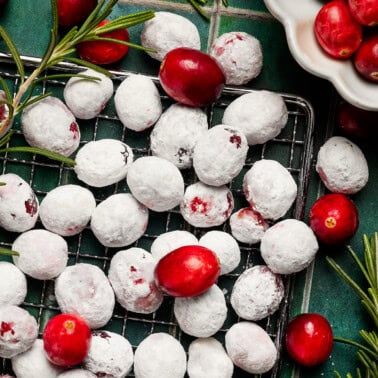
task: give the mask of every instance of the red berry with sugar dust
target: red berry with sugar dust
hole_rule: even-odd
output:
[[[339,193],[332,193],[330,194],[326,194],[315,201],[310,210],[309,217],[309,224],[319,241],[327,245],[339,245],[344,243],[350,239],[355,233],[358,227],[358,210],[354,203],[346,195]]]
[[[49,360],[51,362],[56,365],[64,367],[70,367],[81,363],[87,355],[90,347],[91,339],[91,330],[85,320],[78,315],[66,313],[67,314],[60,314],[50,319],[45,328],[43,336],[44,349]]]
[[[332,352],[333,344],[333,334],[332,329],[327,319],[322,315],[315,313],[305,313],[297,316],[290,321],[287,327],[285,336],[286,348],[289,355],[295,362],[303,366],[310,367],[318,365],[326,361]]]

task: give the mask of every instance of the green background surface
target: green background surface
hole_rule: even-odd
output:
[[[298,95],[308,100],[313,106],[315,114],[314,154],[311,163],[312,168],[307,196],[305,222],[309,207],[324,190],[314,169],[317,151],[326,138],[333,134],[335,106],[340,99],[331,84],[304,71],[293,59],[288,48],[283,26],[269,14],[262,1],[254,0],[230,0],[230,8],[224,8],[219,0],[209,1],[207,9],[212,16],[211,23],[206,22],[184,1],[134,1],[116,4],[112,17],[144,9],[167,10],[183,15],[195,23],[201,34],[202,50],[206,51],[214,37],[228,31],[244,31],[255,36],[261,41],[264,57],[264,66],[260,76],[247,85],[253,89],[266,89]],[[318,312],[326,316],[332,325],[335,335],[358,340],[357,331],[365,327],[371,327],[357,297],[326,264],[324,257],[329,254],[360,282],[360,276],[344,248],[332,249],[322,247],[314,263],[309,270],[296,275],[290,310],[291,317],[303,311]],[[48,42],[48,35],[51,21],[49,0],[11,0],[0,21],[12,37],[22,54],[41,57]],[[377,195],[378,165],[376,147],[372,142],[360,144],[368,160],[370,176],[367,186],[352,198],[359,209],[360,219],[359,229],[349,243],[361,255],[362,249],[362,235],[372,233],[378,229]],[[299,369],[291,364],[282,350],[282,368],[278,376],[285,377],[332,377],[335,369],[345,375],[348,371],[355,370],[356,363],[355,348],[336,344],[329,360],[320,366],[312,369]],[[6,171],[15,171],[30,180],[32,174],[33,187],[43,199],[43,194],[57,185],[76,181],[72,171],[53,164],[49,167],[37,167],[31,172],[29,165],[18,164],[17,160],[26,157],[12,156],[16,159],[7,162]],[[70,263],[77,261],[90,261],[106,268],[108,259],[92,259],[91,254],[100,246],[87,229],[80,238],[69,238]],[[154,75],[158,73],[159,63],[140,51],[131,49],[128,55],[118,64],[110,68],[127,70]],[[116,315],[112,322],[112,329],[127,335],[136,345],[140,340],[140,330],[145,328],[145,334],[151,333],[151,325],[133,315],[128,318],[126,332],[124,315],[121,309],[116,309]],[[155,235],[182,224],[178,214],[173,213],[168,220],[155,213],[151,215],[149,235]],[[107,118],[101,118],[97,138],[109,136],[122,138],[122,129]],[[152,331],[172,331],[173,319],[166,319],[166,308],[161,308],[156,316],[162,320]],[[53,293],[53,284],[31,281],[29,292]],[[127,135],[134,140],[134,147],[146,149],[146,135],[136,135],[132,133]],[[84,128],[80,123],[83,140],[92,140],[94,131],[93,123],[89,122]],[[42,324],[54,311],[42,311],[40,307],[36,306],[28,309],[42,319]],[[132,43],[139,43],[139,36],[142,26],[137,26],[129,30]],[[1,242],[8,246],[14,240],[15,235],[0,233]],[[104,198],[113,192],[114,187],[96,193],[97,198]],[[149,249],[152,239],[147,237],[138,245]],[[107,115],[114,116],[114,108],[111,103],[106,110]],[[56,86],[53,93],[61,97],[62,87]],[[237,370],[234,377],[247,377],[246,373]],[[22,135],[17,135],[14,143],[23,144]],[[2,65],[1,71],[12,71],[12,66]],[[50,306],[48,294],[43,302]],[[25,302],[32,302],[33,298],[27,298]],[[75,253],[80,248],[80,256]],[[9,368],[6,362],[3,369]],[[55,308],[53,300],[50,307]],[[182,338],[184,344],[189,341]],[[310,272],[313,276],[309,281]],[[228,322],[235,320],[231,317]]]

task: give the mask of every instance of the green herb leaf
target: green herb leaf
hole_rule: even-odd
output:
[[[0,255],[13,256],[19,256],[19,253],[10,249],[0,247]]]
[[[195,9],[205,20],[210,21],[210,17],[197,2],[196,0],[188,0],[189,2]]]
[[[12,57],[16,64],[18,72],[20,76],[21,82],[24,82],[25,75],[24,68],[20,55],[17,48],[13,42],[11,38],[4,28],[0,25],[0,36],[4,41],[8,48],[12,56]]]
[[[12,103],[12,94],[9,88],[9,87],[4,79],[0,75],[0,84],[4,91],[6,98],[9,103]]]

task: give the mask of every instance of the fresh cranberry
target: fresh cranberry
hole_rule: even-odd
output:
[[[361,24],[367,26],[371,26],[378,25],[378,0],[348,0],[348,4],[351,12],[354,18]]]
[[[331,56],[338,59],[344,59],[348,58],[357,50],[361,43],[362,39],[362,27],[353,17],[346,2],[343,0],[334,0],[325,4],[320,10],[315,18],[314,29],[316,38],[323,50]]]
[[[58,16],[58,22],[60,26],[65,27],[71,27],[79,24],[83,22],[94,9],[97,5],[98,1],[96,0],[57,0]]]
[[[68,367],[76,365],[82,362],[88,354],[91,340],[91,330],[85,320],[74,314],[60,314],[50,319],[45,328],[43,335],[44,349],[48,358],[53,364],[64,367]]]
[[[107,65],[118,61],[126,55],[129,49],[127,45],[115,42],[103,41],[88,41],[80,43],[77,47],[77,51],[81,59],[85,60],[98,65]],[[110,32],[101,34],[100,37],[110,38],[126,42],[129,42],[129,34],[126,28]],[[104,20],[97,25],[100,27],[110,22],[109,20]]]
[[[209,105],[219,98],[223,89],[225,82],[225,76],[221,68],[215,59],[210,55],[195,49],[185,48],[176,48],[167,53],[160,67],[159,74],[161,85],[168,95],[178,102],[189,106],[200,107]]]
[[[358,227],[358,211],[355,205],[346,195],[338,193],[332,193],[330,194],[326,194],[315,201],[310,210],[309,217],[309,223],[311,228],[320,242],[329,245],[338,245],[344,243],[354,235]]]
[[[290,321],[286,330],[286,348],[289,355],[293,360],[299,364],[307,367],[311,367],[325,362],[332,352],[333,344],[333,334],[332,329],[327,319],[322,315],[315,313],[305,313],[297,316]]]
[[[356,69],[363,77],[372,82],[378,83],[378,33],[377,33],[365,39],[362,43],[355,56],[354,61],[354,65]]]
[[[215,253],[209,249],[198,245],[191,245],[178,248],[163,257],[158,263],[155,269],[155,279],[158,286],[166,294],[178,297],[190,297],[200,295],[209,289],[216,281],[220,273],[220,266],[219,261]]]

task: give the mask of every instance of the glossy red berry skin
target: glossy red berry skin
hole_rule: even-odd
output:
[[[45,328],[43,335],[44,350],[50,362],[61,367],[70,367],[81,363],[87,355],[90,347],[91,337],[91,330],[85,320],[74,314],[60,314],[50,319]]]
[[[348,4],[352,14],[355,19],[361,24],[367,26],[373,26],[378,25],[378,0],[348,0]]]
[[[80,43],[77,47],[77,52],[81,59],[85,60],[98,65],[106,65],[114,63],[120,60],[127,54],[129,47],[125,45],[119,43],[106,41],[89,41]],[[129,42],[129,34],[127,29],[120,29],[108,33],[104,33],[99,36],[103,37],[110,38],[119,40]],[[98,28],[99,27],[109,22],[109,20],[104,20],[98,24]]]
[[[318,42],[324,51],[332,57],[338,59],[346,59],[353,55],[360,45],[362,41],[362,27],[353,17],[346,2],[343,0],[333,0],[326,3],[320,10],[315,18],[314,27],[315,35]]]
[[[98,1],[96,0],[57,0],[58,16],[58,21],[59,25],[66,28],[75,26],[81,24],[94,9],[97,5]]]
[[[353,202],[346,195],[338,193],[332,193],[330,194],[326,194],[315,201],[310,210],[309,217],[309,224],[319,241],[327,245],[339,245],[344,243],[354,235],[358,227],[359,221],[357,208]]]
[[[178,102],[189,106],[198,107],[208,106],[219,98],[223,89],[225,82],[225,76],[220,66],[212,56],[198,50],[187,48],[176,48],[167,53],[160,67],[159,74],[161,85],[168,95]]]
[[[378,31],[377,33],[367,38],[363,41],[354,58],[354,64],[357,71],[366,79],[372,82],[378,83]]]
[[[286,329],[285,341],[286,345],[286,349],[290,357],[297,363],[306,367],[310,367],[318,365],[326,361],[332,352],[333,346],[333,334],[332,329],[327,319],[322,315],[315,313],[305,313],[297,316],[290,321]]]
[[[179,247],[163,257],[158,263],[155,269],[155,280],[159,288],[164,292],[169,295],[177,297],[190,297],[200,295],[209,289],[216,281],[220,273],[220,266],[219,261],[215,253],[209,249],[198,245]]]

